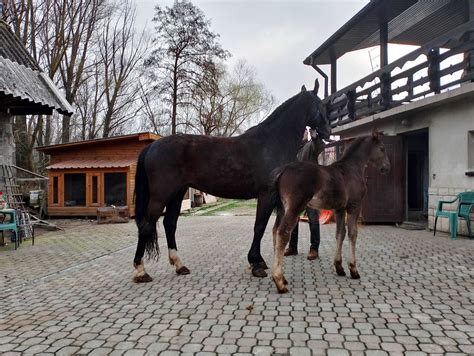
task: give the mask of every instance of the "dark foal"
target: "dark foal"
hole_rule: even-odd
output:
[[[383,144],[379,138],[379,133],[375,129],[372,135],[358,138],[346,149],[342,158],[329,166],[322,166],[309,162],[299,162],[291,163],[276,170],[275,175],[275,185],[277,201],[277,216],[273,229],[274,259],[272,271],[272,276],[279,293],[284,293],[288,292],[286,279],[283,274],[283,259],[285,246],[288,242],[291,232],[297,223],[299,214],[307,205],[313,208],[322,209],[334,209],[336,218],[336,230],[337,248],[334,263],[338,275],[343,276],[345,272],[342,266],[342,256],[341,251],[346,232],[346,223],[345,218],[347,214],[348,235],[351,241],[352,253],[349,262],[349,268],[352,278],[356,279],[360,278],[357,268],[356,260],[357,223],[360,213],[362,200],[367,190],[364,174],[367,164],[371,164],[385,174],[390,170],[390,163]]]
[[[175,235],[182,199],[189,186],[216,196],[227,198],[246,199],[254,198],[258,199],[253,241],[248,256],[253,275],[260,277],[266,276],[266,265],[260,253],[260,242],[274,207],[270,194],[273,169],[295,160],[303,133],[307,126],[316,129],[323,138],[327,138],[331,132],[326,117],[323,103],[316,95],[318,87],[317,81],[315,89],[309,92],[303,87],[302,91],[278,107],[266,120],[237,137],[217,137],[181,134],[165,137],[146,147],[141,153],[138,161],[135,187],[136,199],[136,219],[139,235],[134,264],[136,270],[134,282],[148,282],[152,279],[145,271],[143,261],[145,250],[152,257],[157,257],[159,253],[156,228],[158,219],[166,208],[163,224],[165,229],[170,263],[174,265],[178,274],[186,274],[190,272],[178,256]]]

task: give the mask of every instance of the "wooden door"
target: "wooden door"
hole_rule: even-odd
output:
[[[377,170],[370,166],[366,170],[366,176],[368,192],[363,202],[362,213],[362,221],[370,223],[383,222],[399,222],[403,221],[405,217],[404,190],[404,175],[405,169],[403,149],[403,142],[401,136],[382,136],[382,140],[384,144],[391,163],[391,171],[386,175],[382,175]]]

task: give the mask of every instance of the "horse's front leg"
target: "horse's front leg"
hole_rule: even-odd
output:
[[[274,207],[271,200],[271,196],[269,192],[266,192],[258,197],[256,217],[254,228],[254,235],[252,244],[248,256],[248,260],[251,266],[253,276],[262,278],[267,276],[265,269],[269,268],[261,255],[261,241],[270,217]]]
[[[348,235],[351,242],[351,257],[348,264],[351,276],[354,279],[359,279],[360,277],[357,269],[356,260],[356,244],[358,233],[358,229],[357,224],[360,212],[360,208],[348,214],[347,225],[348,223]]]
[[[170,264],[174,266],[177,274],[180,275],[185,275],[190,273],[190,270],[187,268],[179,257],[177,251],[177,247],[175,235],[177,226],[177,221],[179,217],[183,197],[187,189],[187,187],[181,191],[167,204],[165,216],[163,221],[163,225],[165,230],[167,242],[168,247],[169,259]]]
[[[342,247],[346,232],[345,223],[345,209],[336,210],[336,254],[334,260],[334,264],[336,271],[339,276],[345,276],[346,274],[342,266]]]
[[[288,291],[287,285],[288,283],[283,274],[284,251],[290,237],[290,235],[298,221],[297,214],[288,213],[283,216],[283,212],[280,212],[277,217],[273,230],[274,258],[272,269],[272,278],[276,286],[279,293],[287,293]]]

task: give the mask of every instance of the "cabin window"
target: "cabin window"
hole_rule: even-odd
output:
[[[59,187],[59,178],[58,176],[54,176],[53,179],[53,204],[59,204],[59,191],[58,193]]]
[[[92,176],[92,204],[98,204],[98,176]]]
[[[126,206],[126,173],[104,173],[104,197],[105,205],[108,206],[112,205],[117,206]]]
[[[85,206],[86,204],[86,174],[64,174],[64,207]]]

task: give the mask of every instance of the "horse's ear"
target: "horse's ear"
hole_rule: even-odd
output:
[[[319,90],[319,81],[317,78],[315,81],[315,85],[313,90],[315,94],[317,94]]]
[[[378,129],[377,128],[373,128],[372,133],[372,137],[374,140],[378,140],[380,135],[380,133]]]
[[[304,84],[301,88],[302,93],[303,92],[306,92],[307,90]]]

